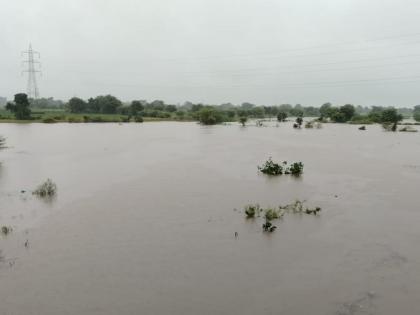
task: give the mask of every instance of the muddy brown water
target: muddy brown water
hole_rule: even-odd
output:
[[[0,237],[0,315],[113,314],[374,314],[420,314],[420,277],[420,133],[384,133],[379,126],[368,126],[367,131],[359,131],[356,126],[330,124],[319,130],[293,130],[290,124],[242,127],[235,125],[206,127],[191,123],[171,123],[118,124],[0,124],[0,135],[6,136],[9,149],[0,151],[0,225],[10,225],[14,230],[8,237]],[[289,215],[277,223],[278,228],[273,234],[263,234],[260,221],[245,220],[242,208],[248,203],[258,202],[263,206],[274,206],[291,202],[297,198],[308,200],[308,205],[323,207],[320,216]],[[304,161],[304,174],[299,180],[286,176],[271,178],[259,174],[256,167],[271,155],[274,160]],[[58,184],[58,195],[53,200],[40,200],[29,192],[47,177]]]

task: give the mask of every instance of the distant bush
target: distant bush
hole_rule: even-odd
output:
[[[286,120],[288,116],[286,112],[280,111],[277,115],[277,119],[279,122],[283,122],[286,121]]]
[[[243,125],[241,126],[245,126],[246,123],[248,119],[246,118],[248,117],[242,116],[244,117],[240,117],[239,120],[239,122]]]
[[[120,119],[121,122],[130,122],[131,118],[130,116],[122,116]]]
[[[211,107],[204,107],[206,108],[202,108],[199,112],[199,121],[201,124],[208,125],[212,125],[221,123],[225,121],[225,119],[222,112],[215,109]]]
[[[53,118],[51,117],[47,117],[43,119],[42,122],[45,123],[54,123],[58,122]]]
[[[33,191],[33,194],[43,197],[56,195],[57,187],[55,183],[53,183],[51,179],[47,179],[45,182],[38,186],[36,190]]]
[[[142,123],[144,120],[142,116],[139,115],[134,117],[134,121],[138,123]]]
[[[77,117],[75,117],[71,116],[67,118],[67,121],[70,123],[78,123],[82,122],[82,119]]]
[[[414,108],[413,112],[413,116],[414,120],[418,121],[419,123],[420,121],[420,105],[416,105]]]

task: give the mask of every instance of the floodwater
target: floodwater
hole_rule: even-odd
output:
[[[373,314],[420,314],[420,189],[420,133],[384,133],[379,126],[368,126],[366,131],[358,131],[357,126],[329,124],[320,129],[294,130],[290,124],[240,127],[235,125],[205,127],[194,123],[177,123],[164,122],[137,124],[0,124],[0,135],[7,137],[8,149],[0,151],[0,225],[11,225],[14,230],[8,237],[0,236],[0,315],[115,314],[250,314],[324,315]],[[262,233],[261,221],[245,220],[243,205],[259,202],[262,206],[275,206],[292,202],[297,198],[307,200],[309,206],[321,206],[320,216],[289,214],[276,223],[278,229],[272,234]],[[301,161],[305,164],[304,175],[298,179],[288,176],[268,177],[258,173],[257,166],[271,156],[275,160]],[[48,177],[58,185],[58,195],[50,200],[41,200],[29,192]]]

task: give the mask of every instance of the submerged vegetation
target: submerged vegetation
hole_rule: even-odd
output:
[[[272,221],[282,218],[285,214],[300,214],[317,215],[321,211],[320,207],[309,208],[304,205],[306,201],[297,200],[292,203],[285,205],[281,205],[276,208],[262,208],[257,204],[252,204],[244,206],[244,211],[247,219],[261,217],[261,213],[264,213],[263,217],[264,221],[262,227],[264,232],[273,232],[277,227],[273,225]]]
[[[273,161],[271,157],[261,166],[258,166],[258,170],[264,174],[276,176],[277,175],[290,174],[295,176],[299,176],[303,173],[303,169],[304,165],[302,162],[295,162],[290,164],[290,166],[289,166],[287,161],[282,162],[282,164],[277,163]]]
[[[46,181],[38,186],[36,190],[33,191],[33,194],[37,195],[41,197],[53,196],[56,194],[57,188],[56,184],[50,179],[47,179]]]
[[[4,149],[6,146],[6,139],[2,136],[0,136],[0,149]]]
[[[2,232],[0,233],[6,236],[11,233],[13,229],[10,227],[6,226],[2,226],[0,230]]]
[[[244,210],[247,217],[248,218],[255,218],[255,216],[259,216],[260,214],[263,210],[260,206],[259,204],[252,204],[245,206]]]

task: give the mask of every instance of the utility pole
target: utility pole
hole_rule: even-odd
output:
[[[39,96],[39,90],[37,84],[37,73],[41,74],[40,67],[41,69],[41,64],[39,60],[40,58],[40,53],[32,50],[31,43],[28,50],[22,52],[22,56],[25,56],[26,59],[21,63],[27,67],[21,73],[28,73],[27,86],[27,94],[29,98],[37,99]]]

